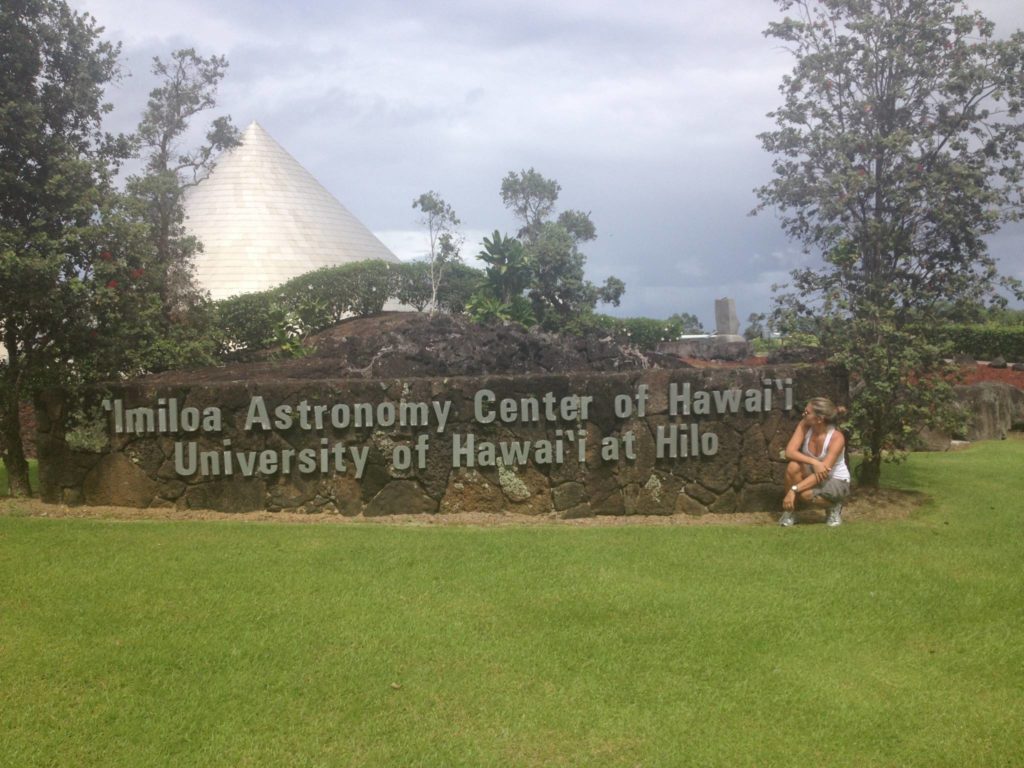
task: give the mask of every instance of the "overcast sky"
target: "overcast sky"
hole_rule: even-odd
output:
[[[106,38],[121,41],[127,77],[107,94],[116,108],[109,125],[116,130],[132,131],[155,81],[149,72],[152,57],[185,47],[228,56],[231,68],[220,90],[220,108],[242,129],[255,120],[400,257],[411,259],[427,247],[411,203],[422,191],[437,190],[456,210],[465,225],[467,262],[474,263],[482,235],[497,229],[514,233],[516,224],[499,199],[500,181],[508,171],[533,167],[562,184],[560,206],[591,211],[599,239],[586,245],[589,278],[597,282],[614,273],[628,286],[617,315],[665,317],[675,312],[693,312],[712,330],[714,298],[733,296],[740,318],[770,308],[771,284],[785,280],[789,270],[810,258],[783,236],[772,213],[748,217],[756,202],[752,189],[770,179],[770,161],[755,136],[771,126],[765,114],[781,103],[777,88],[792,59],[761,32],[780,15],[771,0],[731,0],[727,2],[586,0],[422,0],[418,2],[299,0],[287,4],[237,0],[70,0],[106,26]],[[1002,231],[990,242],[1004,272],[1024,279],[1024,226]],[[1000,37],[1024,26],[1022,0],[978,0],[972,4],[996,22]]]

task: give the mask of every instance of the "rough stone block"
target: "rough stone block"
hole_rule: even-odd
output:
[[[997,439],[1004,439],[1014,424],[1024,413],[1024,392],[1001,382],[983,382],[971,385],[962,385],[955,387],[961,408],[968,412],[969,422],[966,437],[969,441]]]
[[[427,494],[417,482],[410,480],[395,480],[384,487],[367,505],[364,513],[367,517],[400,514],[432,514],[438,512],[438,503]]]
[[[685,492],[680,492],[675,501],[675,512],[678,514],[685,514],[693,516],[699,516],[707,513],[708,509],[705,505]]]
[[[753,511],[774,512],[780,510],[783,496],[783,488],[781,482],[777,484],[773,483],[751,484],[745,485],[739,495],[737,508],[746,511]]]
[[[445,514],[470,513],[500,514],[504,511],[507,503],[500,489],[474,469],[461,469],[453,472],[445,493],[440,502],[440,513]]]
[[[105,455],[86,477],[83,486],[85,504],[93,505],[108,505],[144,508],[150,505],[159,490],[159,485],[153,480],[125,454],[115,453]]]
[[[586,493],[583,484],[576,482],[568,482],[555,486],[552,490],[552,494],[553,504],[556,511],[564,511],[585,501]]]
[[[205,509],[226,512],[243,512],[258,511],[265,508],[265,490],[263,481],[253,478],[235,478],[209,481],[190,486],[184,497],[184,505],[191,509]]]
[[[617,490],[600,501],[595,502],[591,502],[590,507],[595,515],[606,515],[610,516],[623,515],[626,513],[625,501],[621,490]]]

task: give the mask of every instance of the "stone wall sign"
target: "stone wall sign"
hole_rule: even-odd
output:
[[[846,402],[846,378],[838,369],[815,366],[784,366],[760,369],[699,369],[394,380],[259,381],[176,386],[129,383],[95,391],[92,400],[105,444],[83,449],[65,430],[65,407],[61,393],[51,393],[40,402],[38,430],[42,496],[52,502],[211,509],[329,511],[348,515],[513,511],[574,517],[601,514],[660,514],[775,509],[782,480],[781,453],[806,399],[821,394]]]

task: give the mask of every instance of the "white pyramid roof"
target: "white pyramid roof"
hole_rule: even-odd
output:
[[[222,155],[210,176],[188,192],[185,199],[186,228],[203,243],[203,252],[196,255],[196,275],[199,285],[209,291],[213,299],[268,289],[313,269],[369,259],[399,262],[396,256],[361,223],[255,121],[243,132],[240,145]]]

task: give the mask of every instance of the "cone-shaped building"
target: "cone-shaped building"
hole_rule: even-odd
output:
[[[223,155],[208,178],[190,190],[185,200],[186,228],[203,244],[203,252],[196,255],[196,280],[215,300],[242,293],[261,291],[315,269],[368,259],[398,261],[394,254],[361,223],[255,121],[243,133],[240,145]]]

